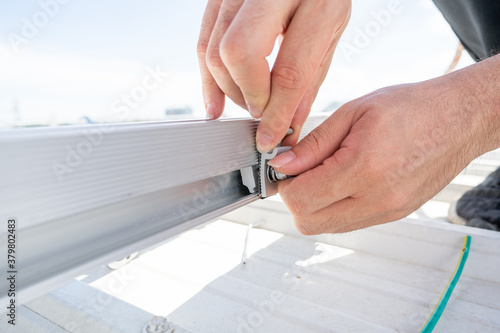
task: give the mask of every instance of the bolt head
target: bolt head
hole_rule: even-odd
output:
[[[143,330],[143,333],[172,333],[173,331],[173,325],[169,322],[168,322],[167,318],[160,316],[154,316],[148,324]]]

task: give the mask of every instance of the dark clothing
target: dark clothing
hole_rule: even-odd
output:
[[[500,0],[433,0],[458,37],[465,48],[475,61],[479,61],[494,55],[500,53]]]
[[[461,217],[467,220],[466,225],[478,227],[485,229],[500,231],[500,168],[499,168],[487,177],[485,181],[467,192],[461,197],[457,203],[456,208],[457,214]]]

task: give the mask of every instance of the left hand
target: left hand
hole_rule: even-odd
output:
[[[216,119],[222,115],[226,95],[243,108],[247,109],[254,118],[262,118],[257,131],[256,138],[257,148],[262,152],[267,152],[273,148],[282,140],[289,128],[293,127],[294,133],[286,138],[286,143],[295,144],[318,91],[327,73],[336,47],[350,17],[352,0],[209,0],[204,15],[198,45],[198,55],[202,80],[202,89],[208,118]],[[281,42],[277,58],[271,71],[266,57],[272,52],[278,37]]]

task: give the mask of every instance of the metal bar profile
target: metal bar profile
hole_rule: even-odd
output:
[[[259,193],[258,186],[252,194],[242,183],[240,169],[258,166],[259,154],[255,147],[255,134],[258,122],[251,119],[233,120],[166,122],[72,126],[49,128],[20,128],[0,131],[0,219],[16,219],[18,301],[22,303],[46,292],[68,279],[88,271],[94,267],[122,258],[133,252],[152,246],[258,199]],[[8,280],[0,281],[0,305],[7,301]],[[302,135],[307,133],[326,117],[318,117],[306,122]],[[7,249],[7,231],[5,226],[0,232],[1,254]]]

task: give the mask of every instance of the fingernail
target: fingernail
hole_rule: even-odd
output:
[[[257,119],[261,118],[262,114],[257,108],[248,103],[246,103],[248,110],[250,114],[253,118]]]
[[[206,118],[210,120],[215,118],[215,108],[214,104],[210,103],[207,103],[206,108]]]
[[[271,166],[277,168],[284,166],[294,160],[296,156],[292,151],[287,151],[277,156],[267,163]]]
[[[257,144],[257,148],[261,153],[265,153],[268,152],[274,148],[273,145],[273,138],[270,136],[266,134],[259,134],[258,137]]]

